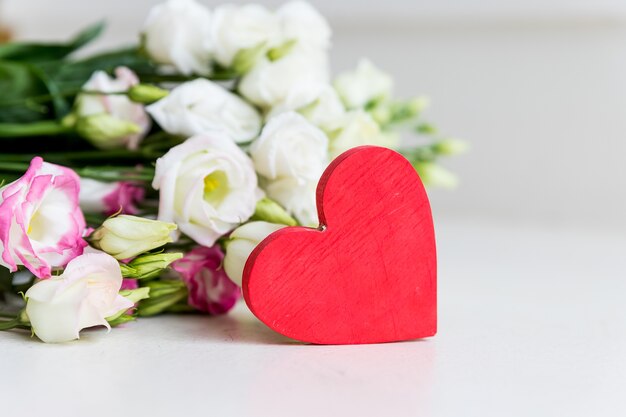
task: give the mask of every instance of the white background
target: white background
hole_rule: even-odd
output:
[[[96,417],[135,416],[158,417],[340,417],[620,417],[626,415],[626,330],[624,237],[590,232],[583,236],[551,226],[529,227],[487,221],[445,220],[438,222],[439,252],[439,332],[434,338],[401,343],[353,346],[310,346],[288,341],[252,317],[243,304],[226,316],[159,317],[137,321],[107,333],[101,329],[81,332],[81,340],[61,345],[47,345],[18,332],[0,334],[0,395],[3,417]]]

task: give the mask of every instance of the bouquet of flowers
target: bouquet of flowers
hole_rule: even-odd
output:
[[[373,144],[398,149],[411,161],[427,185],[454,185],[455,177],[436,163],[439,157],[459,153],[465,148],[464,142],[440,137],[434,127],[421,119],[426,98],[398,99],[392,96],[392,78],[364,59],[355,69],[330,80],[328,64],[331,31],[325,19],[308,3],[294,0],[273,11],[256,4],[219,6],[212,11],[193,0],[171,0],[152,8],[141,31],[139,46],[77,59],[75,52],[98,36],[104,25],[92,26],[65,44],[15,43],[0,45],[0,231],[0,329],[28,328],[43,342],[61,342],[77,339],[82,329],[95,326],[113,327],[135,319],[165,313],[225,314],[239,300],[242,271],[252,249],[271,232],[290,225],[318,226],[315,193],[318,178],[333,158],[354,146]]]

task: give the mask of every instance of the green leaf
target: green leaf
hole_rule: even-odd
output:
[[[62,59],[71,53],[84,46],[99,36],[103,32],[105,25],[103,21],[90,26],[76,35],[73,39],[66,43],[48,43],[26,42],[13,42],[0,46],[0,59],[5,60],[33,62],[38,62]]]
[[[110,73],[117,67],[124,66],[128,67],[138,73],[146,72],[150,73],[154,71],[154,68],[145,57],[140,56],[136,48],[134,47],[96,55],[79,61],[67,62],[66,61],[45,63],[41,64],[42,69],[58,87],[61,92],[75,94],[79,92],[81,88],[94,72],[100,70]]]
[[[0,91],[2,92],[0,100],[0,122],[20,123],[36,121],[49,117],[50,109],[43,103],[38,103],[30,100],[29,98],[48,93],[46,86],[42,81],[33,71],[32,67],[26,63],[16,62],[4,62],[0,61]]]
[[[69,113],[70,108],[70,104],[63,96],[56,82],[44,71],[36,66],[34,64],[31,68],[32,73],[45,85],[50,96],[52,105],[57,119],[61,119]]]
[[[70,43],[69,47],[70,45],[75,50],[80,48],[86,45],[99,37],[104,31],[106,27],[106,23],[103,21],[101,21],[93,24],[77,34]]]

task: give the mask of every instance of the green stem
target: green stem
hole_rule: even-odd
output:
[[[73,169],[80,177],[100,180],[105,181],[152,181],[154,174],[154,169],[143,168],[142,170],[132,169],[108,168],[111,170],[107,170],[107,167],[103,167],[98,169],[94,168],[86,167],[87,168]]]
[[[20,322],[19,318],[14,318],[14,319],[7,321],[0,321],[0,330],[9,330],[19,326],[23,324]]]
[[[84,168],[74,168],[74,171],[81,177],[107,181],[151,181],[154,176],[154,169],[146,167],[140,169],[128,167],[86,167]],[[8,162],[0,161],[0,172],[8,172],[25,173],[29,166],[29,163],[19,162]]]
[[[65,126],[56,121],[42,121],[36,122],[22,124],[16,123],[0,123],[0,138],[9,138],[35,136],[51,136],[63,134],[71,132],[72,129]]]
[[[161,142],[170,138],[171,136],[170,134],[164,131],[159,131],[146,136],[141,142],[141,146]]]
[[[168,75],[162,74],[164,75],[156,74],[137,74],[142,83],[149,83],[172,82],[184,82],[193,80],[197,78],[205,78],[198,76],[189,76],[174,74]]]
[[[168,74],[143,74],[139,73],[138,76],[142,83],[152,83],[175,82],[182,82],[191,81],[200,78],[206,78],[211,80],[220,81],[232,80],[238,77],[237,73],[233,71],[228,71],[224,70],[224,71],[215,72],[207,77],[196,75],[188,76],[176,74],[166,75]]]
[[[5,100],[0,100],[0,107],[10,107],[22,105],[27,102],[37,103],[38,102],[46,102],[50,101],[55,97],[70,97],[78,94],[81,90],[80,88],[63,91],[55,95],[49,94],[34,96],[26,98],[21,98]]]
[[[100,150],[69,152],[45,152],[45,160],[51,162],[71,160],[74,161],[89,161],[115,159],[155,159],[163,154],[159,153],[153,153],[149,150],[132,151],[120,149],[118,150],[110,150],[106,151]],[[34,154],[0,154],[0,161],[5,162],[29,162],[32,158]]]
[[[48,102],[57,97],[71,97],[79,94],[98,95],[127,95],[127,91],[115,92],[108,92],[89,90],[83,90],[80,88],[74,88],[69,90],[61,91],[54,95],[50,94],[40,95],[26,98],[22,98],[6,100],[0,100],[0,107],[10,107],[22,105],[27,102],[37,103],[40,102]]]
[[[106,95],[127,95],[129,91],[121,91],[107,92],[95,90],[80,90],[80,94],[93,95],[99,95],[97,96]]]
[[[28,163],[18,162],[8,162],[0,161],[0,171],[7,172],[23,173],[28,169],[29,165]]]

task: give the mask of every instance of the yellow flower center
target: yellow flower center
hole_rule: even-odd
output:
[[[39,212],[37,209],[33,214],[30,220],[27,230],[27,235],[31,235],[33,228],[33,223],[35,223],[35,224],[40,220],[39,217]]]
[[[213,174],[207,175],[204,179],[204,193],[210,193],[216,189],[220,186],[220,182],[214,172]]]
[[[218,205],[228,193],[228,177],[221,171],[216,171],[204,177],[204,187],[203,194],[204,200],[213,205]]]

